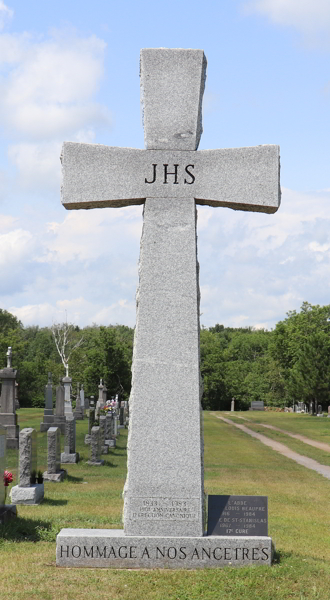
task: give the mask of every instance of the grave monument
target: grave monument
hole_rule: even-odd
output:
[[[15,392],[15,385],[17,373],[17,370],[12,368],[12,348],[8,346],[8,350],[6,355],[7,359],[7,367],[0,370],[0,379],[2,380],[0,406],[0,424],[4,426],[7,429],[6,444],[7,449],[17,449],[19,445],[19,427],[17,423]]]
[[[0,425],[0,524],[4,523],[10,518],[17,516],[16,505],[12,504],[6,504],[6,492],[7,488],[5,485],[4,476],[4,472],[6,469],[6,439],[7,433],[6,428]]]
[[[48,382],[45,388],[45,405],[43,421],[40,425],[40,431],[43,432],[48,431],[49,427],[53,426],[54,422],[53,401],[52,377],[52,373],[48,372]]]
[[[62,152],[63,185],[62,202],[66,209],[84,209],[144,204],[144,218],[139,269],[139,287],[137,295],[137,317],[134,342],[128,447],[128,472],[124,490],[124,530],[63,529],[57,537],[57,565],[70,567],[163,568],[193,568],[272,564],[272,542],[269,536],[236,536],[205,535],[204,505],[203,447],[199,334],[199,295],[196,226],[196,204],[230,207],[234,209],[275,213],[280,203],[279,171],[279,147],[270,145],[235,149],[197,151],[202,130],[201,111],[206,71],[206,60],[202,50],[169,49],[142,49],[141,56],[141,84],[146,150],[77,143],[65,143]]]
[[[44,484],[37,481],[37,434],[35,429],[31,428],[23,428],[19,434],[19,483],[11,489],[11,499],[13,504],[24,504],[33,505],[40,504],[44,497]]]

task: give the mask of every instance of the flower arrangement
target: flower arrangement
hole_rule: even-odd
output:
[[[13,477],[12,473],[6,470],[5,469],[3,479],[4,477],[5,495],[5,502],[6,504],[7,489],[8,485],[13,482]]]
[[[12,473],[6,470],[4,472],[4,486],[7,487],[8,487],[9,484],[12,483],[13,479],[13,477]]]

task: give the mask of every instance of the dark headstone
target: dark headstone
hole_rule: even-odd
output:
[[[264,402],[262,401],[252,401],[251,404],[251,406],[249,410],[259,410],[263,411],[264,409]]]
[[[268,500],[267,496],[240,496],[218,495],[208,495],[208,530],[207,535],[236,536],[268,536]]]

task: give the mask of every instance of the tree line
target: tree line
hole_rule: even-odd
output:
[[[247,328],[232,328],[217,324],[213,327],[201,329],[201,369],[204,386],[202,403],[204,409],[225,410],[230,408],[231,399],[235,398],[237,410],[248,408],[252,400],[263,400],[267,406],[281,407],[289,406],[298,401],[307,402],[316,400],[325,409],[330,401],[330,305],[324,306],[314,305],[304,302],[299,311],[292,311],[270,331]],[[73,346],[83,339],[70,357],[70,374],[75,392],[77,382],[83,383],[87,395],[97,396],[100,377],[105,381],[110,395],[119,394],[123,400],[129,398],[131,383],[131,370],[134,330],[124,325],[94,326],[82,328],[74,327],[71,332]],[[66,374],[54,342],[51,327],[24,327],[16,317],[0,308],[0,367],[5,366],[7,346],[11,346],[13,350],[13,366],[19,370],[19,398],[21,406],[32,407],[44,407],[44,387],[47,382],[48,372],[52,372],[54,385]]]

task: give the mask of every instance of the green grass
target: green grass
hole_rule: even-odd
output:
[[[294,433],[298,433],[306,436],[318,441],[330,444],[330,418],[324,417],[320,418],[306,414],[290,413],[284,413],[269,411],[244,411],[237,413],[231,413],[230,417],[235,414],[243,417],[255,423],[266,423]],[[248,424],[236,416],[235,421],[242,424]],[[220,413],[227,418],[229,414]]]
[[[330,600],[330,518],[329,503],[330,481],[282,456],[240,431],[205,412],[205,485],[207,493],[267,495],[269,499],[269,532],[277,546],[276,560],[273,567],[231,568],[197,571],[126,571],[102,569],[58,569],[55,565],[55,540],[57,532],[63,527],[121,527],[122,494],[126,474],[126,430],[121,430],[116,449],[104,458],[107,465],[99,468],[87,466],[88,448],[83,443],[88,421],[77,422],[77,449],[84,459],[77,465],[67,465],[68,479],[61,484],[45,483],[45,502],[38,507],[24,506],[18,508],[19,517],[3,529],[0,541],[0,600],[136,600],[193,600],[199,598],[206,600],[287,600]],[[34,426],[38,431],[43,411],[20,409],[20,427]],[[288,415],[264,413],[261,419],[287,430]],[[42,471],[46,468],[46,435],[38,432],[39,466]],[[311,419],[312,438],[327,441],[324,436],[318,437],[325,424],[316,424],[325,419]],[[8,453],[8,467],[17,469],[17,452],[12,451]],[[306,431],[299,429],[298,415],[289,415],[298,432],[308,435]],[[259,427],[265,435],[268,430]]]

